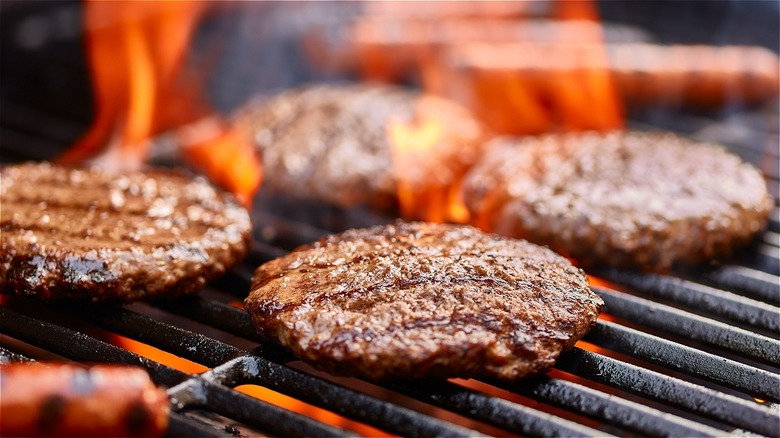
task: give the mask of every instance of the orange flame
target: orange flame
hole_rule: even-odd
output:
[[[551,1],[547,5],[550,20],[525,20],[517,15],[497,19],[477,8],[467,18],[450,16],[399,6],[406,14],[380,14],[359,19],[352,30],[355,64],[365,79],[396,82],[416,71],[420,72],[425,90],[430,93],[446,96],[462,103],[496,133],[517,135],[538,134],[556,130],[611,130],[623,128],[623,104],[614,85],[595,1]]]
[[[425,120],[416,125],[392,120],[388,125],[388,135],[391,141],[395,172],[398,177],[397,188],[402,217],[412,217],[421,211],[425,212],[425,220],[442,222],[444,213],[437,208],[426,208],[428,204],[441,205],[441,194],[435,190],[417,189],[413,180],[415,176],[409,173],[416,168],[414,163],[420,160],[431,160],[427,157],[434,146],[441,138],[442,127],[434,120]]]
[[[137,169],[148,159],[152,136],[167,130],[174,130],[210,115],[212,111],[200,91],[197,75],[185,68],[186,50],[197,23],[210,3],[199,1],[151,2],[110,2],[93,0],[85,3],[86,45],[94,89],[96,117],[90,129],[68,150],[57,159],[61,164],[70,165],[90,159],[106,167],[118,169]],[[248,203],[260,183],[261,173],[259,161],[250,144],[225,127],[220,125],[221,131],[193,143],[185,142],[192,136],[178,135],[186,158],[209,175],[212,179],[233,191]]]
[[[302,402],[290,397],[267,388],[255,385],[242,385],[235,388],[236,390],[261,400],[269,402],[281,407],[336,427],[351,431],[363,436],[378,437],[387,437],[394,436],[381,430],[365,424],[354,421],[342,416],[307,403]]]
[[[207,371],[207,367],[175,355],[147,344],[120,335],[112,334],[112,342],[118,346],[151,360],[158,362],[185,373],[201,373]]]
[[[469,219],[469,213],[463,201],[460,188],[466,168],[458,159],[464,155],[475,154],[483,134],[480,127],[463,113],[461,108],[435,97],[423,96],[418,102],[415,118],[410,121],[390,120],[386,126],[387,136],[390,144],[394,170],[397,181],[397,193],[402,217],[409,219],[420,219],[432,222],[449,222],[466,223]]]

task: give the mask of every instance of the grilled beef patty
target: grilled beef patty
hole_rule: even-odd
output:
[[[348,231],[299,248],[285,256],[258,267],[245,305],[260,333],[292,350],[298,357],[328,371],[339,374],[362,376],[373,380],[422,378],[427,376],[450,377],[486,376],[510,380],[547,370],[562,351],[570,348],[594,325],[603,301],[589,289],[585,274],[552,251],[523,241],[487,234],[469,226],[400,222],[390,225]]]
[[[725,256],[735,248],[747,243],[766,224],[772,201],[760,172],[737,157],[714,145],[698,143],[667,133],[624,132],[603,134],[591,133],[551,135],[521,139],[507,138],[494,140],[488,147],[484,157],[468,174],[464,186],[464,197],[468,207],[482,228],[545,245],[570,256],[587,266],[600,264],[666,270],[676,263],[692,264]]]
[[[230,194],[212,186],[205,179],[170,170],[160,169],[134,173],[109,173],[95,168],[69,169],[46,163],[9,166],[0,170],[2,207],[1,216],[0,292],[33,295],[44,300],[129,301],[194,292],[243,258],[247,251],[251,227],[248,213]]]
[[[306,199],[322,201],[344,207],[366,204],[384,208],[395,206],[399,175],[414,188],[447,186],[465,173],[467,167],[477,159],[484,135],[483,129],[464,108],[450,101],[391,86],[361,84],[357,85],[324,85],[303,87],[285,92],[267,101],[255,101],[247,105],[234,116],[235,125],[252,139],[261,151],[264,165],[264,188]],[[409,130],[419,129],[430,137],[432,151],[423,158],[417,159],[412,153],[401,163],[395,162],[389,137],[393,124],[408,126]],[[441,129],[431,128],[430,122],[437,124]]]

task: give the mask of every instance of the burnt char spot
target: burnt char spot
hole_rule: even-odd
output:
[[[41,405],[41,406],[38,424],[41,431],[52,431],[62,418],[67,401],[63,396],[58,394],[47,396]]]
[[[134,436],[140,436],[145,429],[152,416],[146,406],[140,401],[136,401],[129,407],[125,421],[129,435]]]

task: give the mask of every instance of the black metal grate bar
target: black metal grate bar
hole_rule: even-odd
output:
[[[606,311],[615,316],[648,327],[661,330],[741,354],[749,358],[772,364],[780,363],[780,342],[774,339],[668,306],[637,297],[609,290],[604,288],[594,287],[593,290],[600,295],[606,304]]]
[[[780,424],[777,420],[777,414],[772,409],[669,376],[575,347],[575,348],[559,358],[556,367],[569,373],[652,399],[747,430],[770,436],[778,436],[780,432]]]
[[[593,273],[597,276],[640,292],[644,295],[671,301],[696,309],[700,309],[726,318],[775,332],[780,333],[780,320],[777,316],[779,311],[778,307],[754,300],[729,292],[720,290],[686,280],[653,273],[640,273],[615,269],[606,269]]]
[[[208,367],[214,367],[242,353],[239,349],[201,334],[180,328],[121,307],[108,307],[98,312],[92,310],[82,311],[78,309],[71,310],[80,317],[101,327],[162,349],[179,356]]]
[[[227,438],[235,438],[235,435],[222,428],[218,429],[195,418],[179,412],[171,411],[169,418],[169,424],[167,436],[172,437],[204,437]]]
[[[780,401],[780,382],[775,374],[708,353],[607,321],[600,321],[588,334],[584,340],[606,348],[626,354],[670,369],[715,382],[747,393],[751,395]]]
[[[53,323],[35,318],[5,307],[0,307],[0,319],[2,323],[3,333],[70,359],[88,362],[111,362],[142,366],[146,368],[155,382],[160,385],[173,386],[188,378],[186,374],[133,353],[87,335]]]
[[[236,358],[202,375],[203,379],[210,381],[217,381],[230,386],[245,384],[258,384],[293,396],[318,406],[327,406],[330,410],[368,424],[379,424],[393,433],[405,436],[475,436],[477,432],[444,422],[403,407],[382,401],[369,396],[281,365],[255,355]]]
[[[0,347],[0,366],[10,363],[23,362],[34,362],[35,360],[24,355],[9,350],[3,347]]]
[[[718,269],[697,275],[698,279],[708,282],[719,288],[728,289],[735,289],[746,295],[766,302],[775,305],[780,305],[780,278],[762,271],[740,266],[732,265],[728,265],[717,268]]]
[[[333,427],[304,416],[238,392],[228,387],[195,378],[188,380],[170,390],[172,407],[178,411],[200,407],[205,408],[212,412],[235,420],[263,431],[279,436],[305,437],[314,436],[342,437],[357,436],[353,433]]]
[[[649,436],[721,436],[724,431],[704,425],[627,400],[595,390],[573,382],[543,376],[538,378],[520,382],[507,386],[510,390],[524,393],[537,400],[545,402],[613,424],[617,424],[629,430]]]
[[[427,381],[423,383],[405,384],[390,384],[390,388],[404,395],[478,419],[522,435],[552,437],[565,436],[569,437],[598,436],[608,436],[605,432],[582,426],[570,421],[496,397],[486,395],[449,382],[439,381]]]

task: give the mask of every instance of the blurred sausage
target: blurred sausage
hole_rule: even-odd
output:
[[[144,369],[124,366],[102,365],[85,368],[69,364],[17,363],[0,368],[0,435],[5,436],[162,436],[167,429],[169,408],[166,392],[155,386]]]

